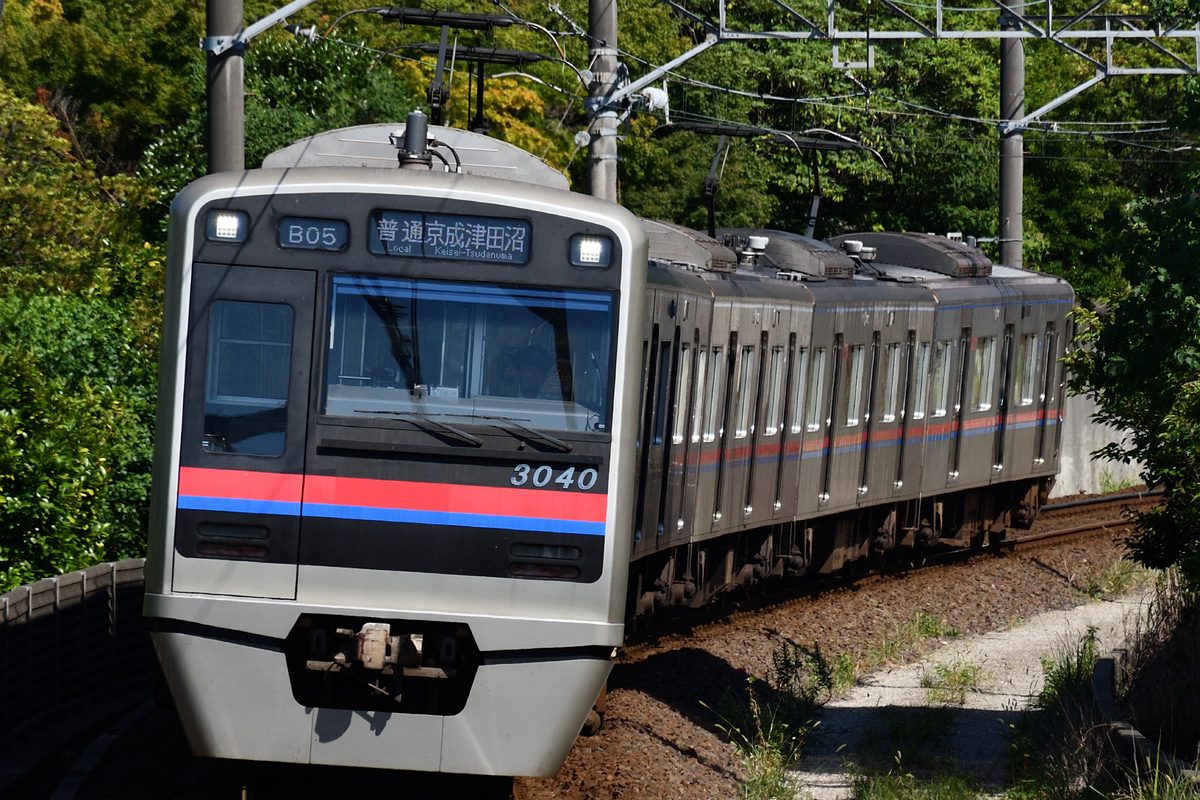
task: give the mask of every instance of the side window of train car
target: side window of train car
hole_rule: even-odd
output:
[[[755,399],[754,395],[756,383],[755,376],[756,356],[756,349],[754,345],[745,345],[741,348],[736,393],[736,415],[735,438],[739,439],[747,437],[751,431],[753,419],[752,414]]]
[[[1037,334],[1023,334],[1020,340],[1017,363],[1017,401],[1019,406],[1028,406],[1033,404],[1038,366],[1039,346],[1039,338]]]
[[[894,422],[897,418],[900,399],[901,375],[901,368],[900,347],[899,343],[888,343],[884,352],[883,384],[884,396],[883,401],[882,422]]]
[[[849,346],[848,361],[846,372],[845,395],[843,409],[843,425],[847,427],[853,427],[860,424],[864,373],[864,346],[860,344]]]
[[[982,411],[989,410],[992,406],[995,381],[995,367],[996,337],[980,337],[976,340],[972,360],[971,395],[971,411]]]
[[[790,429],[790,434],[799,434],[804,428],[805,395],[808,390],[807,378],[809,365],[807,357],[808,353],[807,348],[800,348],[797,352],[794,360],[797,372],[793,385],[794,393],[791,412]]]
[[[764,435],[772,436],[780,432],[783,424],[783,406],[787,367],[786,353],[782,345],[772,346],[770,356],[767,413],[764,423]]]
[[[934,363],[931,384],[932,417],[943,417],[947,415],[947,408],[950,392],[951,373],[950,364],[953,354],[953,340],[945,340],[937,342],[934,354]]]
[[[931,349],[931,343],[923,342],[918,345],[917,352],[917,359],[914,380],[915,391],[912,412],[912,417],[915,421],[925,419],[929,392],[929,372]]]
[[[205,421],[202,445],[206,451],[271,456],[278,456],[284,453],[294,310],[286,304],[221,300],[211,304],[205,391]]]
[[[687,424],[687,411],[690,399],[692,355],[691,345],[685,342],[680,344],[679,363],[675,395],[676,399],[673,422],[672,439],[672,444],[680,444],[684,441],[684,437]]]
[[[720,347],[713,347],[709,367],[708,381],[704,399],[705,406],[703,442],[713,442],[717,437],[717,423],[721,401],[720,393],[722,384],[721,377],[724,370],[724,350]]]
[[[805,404],[806,408],[806,431],[813,432],[820,430],[822,425],[821,415],[826,368],[826,348],[822,347],[813,351]]]

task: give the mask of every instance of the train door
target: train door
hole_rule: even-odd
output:
[[[723,450],[719,468],[717,498],[718,506],[713,516],[719,514],[725,531],[744,527],[752,510],[747,502],[748,491],[755,460],[756,409],[761,389],[760,382],[765,354],[763,310],[760,304],[735,302],[732,312],[729,346],[729,369],[727,375]]]
[[[780,445],[780,458],[775,488],[774,515],[777,520],[792,520],[797,517],[800,503],[799,485],[805,430],[805,398],[808,386],[807,378],[809,369],[812,319],[811,307],[795,307],[791,308],[791,319],[787,350],[787,374],[785,394],[784,421]]]
[[[698,463],[696,491],[694,538],[702,538],[724,530],[719,502],[720,468],[725,436],[724,422],[729,365],[730,321],[732,306],[729,298],[717,294],[713,302],[707,344],[702,343],[698,354],[697,373],[698,399],[695,421],[699,426],[699,446],[696,450]],[[727,288],[729,284],[712,282],[714,293]]]
[[[780,303],[766,309],[759,358],[757,421],[754,425],[752,448],[754,455],[748,480],[745,504],[750,511],[745,520],[749,524],[765,524],[777,515],[778,489],[784,458],[783,446],[785,438],[790,356],[794,350],[794,337],[791,333],[791,308]]]
[[[979,486],[990,482],[994,470],[995,442],[999,418],[997,405],[999,396],[1000,360],[1003,331],[998,321],[998,306],[995,314],[976,314],[975,327],[963,327],[959,342],[963,357],[961,367],[961,389],[958,399],[958,435],[955,445],[952,475],[959,486]]]
[[[810,345],[808,349],[806,374],[799,380],[798,391],[803,387],[803,436],[797,509],[797,516],[801,518],[809,517],[825,509],[828,502],[827,485],[828,480],[827,469],[831,429],[830,399],[837,348],[834,338],[834,314],[816,312],[813,316]]]
[[[875,359],[875,334],[870,329],[870,320],[862,310],[847,311],[844,332],[835,335],[832,391],[829,418],[831,422],[826,453],[823,493],[829,510],[854,507],[862,490],[862,473],[867,441],[867,422],[869,390],[873,379],[872,371]]]
[[[1015,350],[1016,329],[1014,324],[1009,323],[1004,326],[1000,356],[1000,372],[998,381],[997,426],[994,441],[993,465],[991,479],[993,483],[1009,480],[1013,475],[1024,471],[1019,465],[1014,471],[1007,462],[1008,452],[1020,452],[1015,446],[1019,430],[1012,406],[1013,377]],[[1022,304],[1018,302],[1008,307],[1016,310],[1017,314],[1021,314]]]
[[[931,347],[926,406],[926,431],[923,462],[922,487],[924,494],[938,494],[956,479],[954,471],[954,456],[957,452],[958,422],[955,405],[961,373],[960,338],[961,309],[942,307],[938,312]]]
[[[639,435],[638,456],[640,468],[640,479],[638,483],[634,538],[636,552],[642,547],[656,548],[664,532],[663,507],[665,471],[671,450],[669,433],[672,424],[674,377],[679,348],[679,331],[671,317],[678,298],[667,293],[654,292],[652,307],[652,321],[643,368],[644,390]]]
[[[1042,390],[1039,408],[1041,422],[1037,439],[1036,462],[1039,467],[1050,465],[1050,472],[1056,471],[1059,449],[1059,444],[1062,433],[1061,417],[1062,411],[1062,399],[1061,394],[1063,382],[1061,375],[1062,366],[1058,362],[1061,357],[1059,337],[1054,321],[1048,321],[1044,335],[1043,354]]]
[[[311,271],[241,267],[196,263],[193,268],[188,330],[182,433],[180,445],[172,591],[292,599],[296,597],[297,570],[314,310],[315,273]]]

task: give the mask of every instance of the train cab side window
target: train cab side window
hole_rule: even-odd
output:
[[[953,340],[945,340],[937,342],[934,354],[934,363],[931,381],[931,400],[933,417],[943,417],[947,415],[947,407],[950,395],[950,389],[951,373],[950,364],[953,354]]]
[[[284,453],[294,312],[286,304],[236,301],[215,301],[210,310],[205,393],[205,418],[202,448],[210,452],[278,456]]]
[[[807,348],[800,348],[796,354],[795,361],[797,372],[793,385],[794,393],[791,412],[790,429],[790,434],[798,434],[804,430],[804,411],[805,407],[804,396],[808,389],[807,379],[808,367]]]
[[[805,404],[806,409],[806,431],[813,432],[820,430],[823,422],[821,417],[824,392],[825,376],[827,367],[826,348],[821,347],[813,351]]]
[[[995,382],[995,369],[996,337],[980,337],[976,340],[972,357],[971,404],[971,411],[982,411],[989,410],[993,403],[993,393]]]
[[[852,427],[859,425],[861,420],[861,407],[864,373],[864,345],[852,345],[849,349],[848,357],[849,361],[846,372],[845,399],[843,409],[843,426]]]
[[[923,342],[918,345],[916,369],[914,382],[915,388],[912,416],[913,420],[921,420],[925,418],[929,391],[929,370],[931,343]]]
[[[785,352],[783,346],[773,346],[770,355],[767,413],[764,423],[764,435],[769,436],[777,435],[783,424],[782,414],[787,368]]]
[[[1028,406],[1033,404],[1037,384],[1036,379],[1038,368],[1039,344],[1039,338],[1037,334],[1023,334],[1020,340],[1017,363],[1017,401],[1019,406]]]
[[[708,381],[704,400],[705,408],[703,442],[714,442],[717,437],[717,423],[721,402],[720,391],[722,374],[724,370],[724,350],[720,347],[713,347],[709,368]]]

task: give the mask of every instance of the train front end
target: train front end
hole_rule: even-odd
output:
[[[194,754],[210,757],[490,775],[553,776],[564,760],[606,679],[622,635],[629,551],[638,362],[647,250],[641,228],[625,210],[567,191],[446,173],[316,167],[207,176],[183,191],[173,207],[146,614],[155,621],[154,642]]]

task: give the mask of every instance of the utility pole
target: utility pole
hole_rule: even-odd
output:
[[[1023,39],[1018,37],[1001,39],[1001,80],[1000,115],[1002,122],[1000,137],[999,260],[1005,266],[1021,268],[1023,258],[1023,128],[1003,126],[1003,122],[1021,121],[1024,116],[1024,85],[1025,79]],[[1021,24],[1018,17],[1025,12],[1022,3],[1003,13],[1001,27],[1007,30],[1018,30]]]
[[[207,123],[209,172],[240,171],[245,167],[244,144],[244,43],[237,43],[221,51],[213,45],[219,40],[236,38],[243,30],[243,0],[206,0],[207,101],[208,113]]]
[[[617,108],[605,105],[616,89],[618,64],[617,37],[617,0],[589,0],[590,71],[593,77],[589,89],[589,108],[592,120],[589,129],[589,163],[591,182],[591,194],[595,197],[617,203],[617,181],[618,169],[617,136],[619,124]]]

